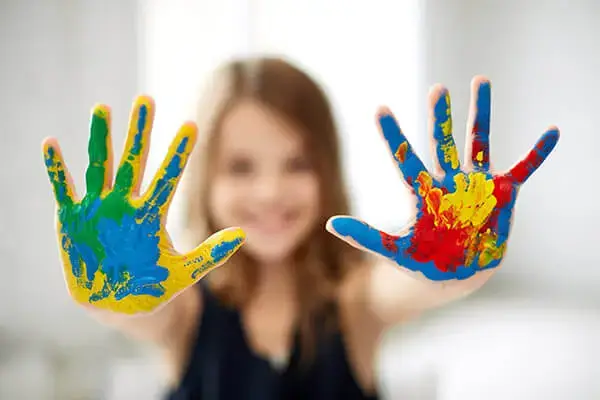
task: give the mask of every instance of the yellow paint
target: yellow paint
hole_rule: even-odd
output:
[[[445,100],[448,105],[446,112],[447,120],[440,124],[443,134],[443,141],[440,145],[441,150],[444,155],[444,162],[450,164],[452,169],[459,169],[459,160],[458,151],[454,142],[452,135],[453,128],[452,123],[450,103],[450,98],[449,93],[445,93]]]
[[[479,163],[483,162],[483,153],[484,152],[480,151],[476,154],[476,161],[481,162]]]
[[[69,292],[76,302],[96,308],[114,312],[132,315],[154,312],[166,304],[178,294],[198,281],[210,272],[226,262],[235,252],[235,250],[217,263],[211,256],[211,251],[216,245],[241,238],[243,239],[236,249],[242,246],[246,234],[239,228],[231,228],[218,232],[210,237],[190,253],[184,255],[177,253],[174,249],[166,231],[162,230],[159,235],[160,239],[159,246],[161,250],[158,264],[170,270],[168,279],[161,283],[165,291],[164,296],[156,297],[147,295],[137,296],[127,296],[120,300],[115,299],[114,294],[91,304],[89,300],[91,294],[101,291],[106,282],[106,276],[98,270],[95,274],[91,289],[87,289],[86,285],[87,281],[85,271],[85,265],[83,265],[83,274],[81,278],[76,278],[70,270],[71,264],[67,253],[59,246],[64,269],[64,274]],[[202,267],[198,274],[193,277],[191,273],[201,265]],[[123,280],[122,285],[125,285],[129,277]],[[60,235],[60,241],[64,235]]]
[[[497,235],[488,229],[483,230],[497,203],[496,199],[493,194],[494,188],[494,181],[484,173],[476,172],[467,174],[459,173],[453,178],[457,189],[452,193],[444,194],[441,189],[433,187],[433,178],[426,172],[420,172],[417,178],[419,185],[418,193],[422,197],[426,207],[425,212],[434,216],[435,225],[439,230],[459,229],[463,231],[464,235],[460,245],[464,246],[467,255],[465,264],[469,265],[479,254],[479,266],[483,267],[493,260],[501,257],[504,251],[505,245],[497,246]]]
[[[440,147],[444,155],[444,162],[449,163],[452,169],[459,169],[459,161],[458,152],[456,146],[452,140],[451,142],[447,143],[443,143]]]
[[[66,169],[64,161],[61,154],[53,147],[52,147],[46,142],[43,147],[43,152],[46,158],[52,158],[54,162],[46,167],[48,173],[53,175],[51,182],[54,187],[55,196],[60,206],[60,202],[69,201],[74,201],[75,195],[71,182],[66,181],[68,173]],[[58,188],[59,185],[58,180],[58,176],[62,176],[65,177],[65,181],[59,186],[64,190],[65,194],[64,199],[59,199]],[[51,156],[52,151],[53,155]]]

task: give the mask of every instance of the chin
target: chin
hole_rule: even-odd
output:
[[[290,243],[282,243],[278,244],[276,240],[266,243],[261,241],[252,242],[250,234],[248,234],[248,239],[244,247],[248,254],[259,263],[264,264],[271,264],[282,263],[288,260],[296,249],[296,246]]]

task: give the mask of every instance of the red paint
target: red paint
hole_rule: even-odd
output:
[[[384,232],[380,232],[381,240],[383,246],[389,251],[393,252],[397,252],[398,248],[396,242],[399,237],[397,236],[390,235]]]
[[[520,184],[524,183],[535,170],[541,165],[545,158],[541,156],[539,152],[543,151],[544,145],[543,141],[540,141],[535,148],[530,151],[524,159],[517,164],[510,170],[509,175],[513,177],[515,183]]]
[[[481,131],[478,124],[476,123],[473,129],[472,136],[473,134],[472,149],[472,159],[473,163],[477,165],[481,163],[488,165],[489,164],[489,160],[488,143],[481,138],[477,133]],[[482,155],[482,159],[480,160],[477,159],[477,156],[480,152]]]
[[[452,210],[448,210],[438,217],[442,222],[436,220],[436,215],[428,212],[428,207],[435,210],[439,210],[443,195],[449,192],[446,187],[439,190],[431,190],[422,196],[421,214],[414,226],[413,236],[408,250],[415,261],[424,263],[431,262],[442,272],[456,272],[458,267],[465,265],[467,252],[473,233],[471,229],[455,227],[455,216]],[[496,199],[497,203],[490,217],[481,230],[494,229],[497,223],[499,212],[502,208],[511,207],[516,191],[512,178],[506,175],[493,177],[494,187],[493,195]],[[422,180],[421,185],[426,184]]]
[[[493,178],[494,186],[493,196],[496,198],[497,202],[496,208],[502,208],[504,207],[513,201],[514,194],[515,190],[511,177],[504,175],[498,175]]]
[[[457,228],[452,228],[454,216],[450,210],[442,216],[448,223],[436,224],[436,216],[428,212],[428,207],[439,210],[443,195],[449,192],[446,187],[439,190],[432,190],[422,197],[427,197],[427,205],[424,198],[422,201],[421,210],[421,215],[415,224],[410,248],[408,249],[414,260],[424,263],[432,261],[437,268],[441,271],[448,272],[450,271],[455,272],[459,266],[464,265],[465,259],[465,243],[469,238],[467,234],[463,229]],[[422,187],[427,187],[427,182],[425,182],[425,176],[419,175],[418,180]]]
[[[414,260],[424,263],[432,261],[439,270],[445,272],[455,272],[459,266],[464,265],[465,259],[465,243],[468,238],[468,236],[464,230],[439,226],[435,226],[435,217],[430,214],[424,213],[415,224],[411,246],[408,250],[412,256]]]

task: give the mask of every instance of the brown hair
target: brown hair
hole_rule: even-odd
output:
[[[333,314],[331,306],[335,300],[336,291],[347,270],[362,260],[362,254],[324,230],[327,217],[339,214],[349,214],[349,203],[342,173],[338,135],[330,105],[323,91],[315,81],[296,67],[280,58],[264,58],[234,60],[221,67],[210,81],[206,93],[199,106],[198,122],[200,139],[186,172],[187,207],[185,216],[190,239],[198,243],[217,230],[213,222],[207,201],[210,189],[209,170],[211,166],[217,134],[226,115],[241,99],[252,99],[276,112],[303,133],[308,152],[313,157],[319,178],[321,202],[319,222],[313,232],[295,254],[296,267],[295,271],[300,309],[299,325],[303,356],[313,355],[319,318],[331,321]],[[211,288],[223,302],[240,309],[252,296],[258,281],[258,269],[242,248],[224,267],[210,273],[208,277]]]

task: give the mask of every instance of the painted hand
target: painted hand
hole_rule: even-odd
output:
[[[473,79],[471,111],[464,166],[461,170],[453,136],[449,94],[445,88],[437,85],[430,94],[430,126],[433,136],[435,175],[428,172],[401,131],[390,111],[384,108],[379,115],[379,125],[407,185],[416,197],[416,217],[413,223],[395,236],[382,232],[355,218],[339,216],[330,219],[326,227],[330,232],[354,246],[389,258],[405,269],[421,273],[432,281],[464,280],[483,270],[490,270],[500,265],[505,253],[516,198],[519,188],[543,162],[553,149],[559,138],[559,130],[553,127],[543,134],[529,154],[506,173],[497,174],[490,171],[489,154],[490,106],[491,97],[489,81],[480,77]]]
[[[101,105],[94,108],[91,120],[89,147],[89,165],[86,172],[86,194],[81,200],[77,198],[56,139],[46,139],[43,144],[45,163],[58,206],[57,217],[58,242],[66,280],[69,292],[78,303],[120,313],[131,314],[151,312],[200,279],[213,269],[224,263],[244,242],[245,236],[241,229],[231,228],[216,233],[189,254],[183,255],[175,251],[165,227],[168,208],[197,136],[196,127],[193,123],[185,123],[172,143],[164,162],[144,195],[138,196],[146,160],[155,106],[151,98],[142,96],[136,100],[132,111],[125,150],[113,184],[112,179],[112,147],[110,135],[110,109]]]

